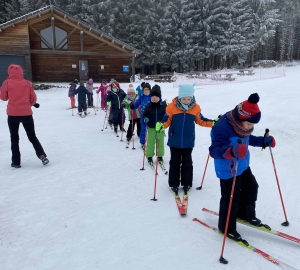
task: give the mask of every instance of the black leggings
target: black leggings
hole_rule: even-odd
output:
[[[19,148],[19,127],[20,123],[22,123],[25,130],[28,138],[29,140],[32,144],[36,152],[37,157],[40,157],[42,155],[46,156],[46,155],[39,141],[36,136],[34,126],[34,121],[32,115],[28,116],[8,116],[8,124],[10,132],[11,138],[12,164],[13,162],[16,166],[21,164],[21,156]]]

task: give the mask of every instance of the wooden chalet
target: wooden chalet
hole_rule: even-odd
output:
[[[107,34],[92,27],[86,23],[73,17],[67,13],[52,5],[40,9],[0,25],[0,86],[6,78],[8,66],[13,63],[23,66],[25,78],[31,81],[40,82],[67,82],[72,81],[76,78],[85,81],[92,77],[95,82],[99,82],[103,79],[109,80],[112,78],[122,82],[129,82],[131,77],[134,73],[135,68],[134,64],[135,56],[140,53],[137,49]]]

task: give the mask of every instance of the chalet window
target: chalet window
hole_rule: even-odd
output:
[[[66,39],[67,35],[67,32],[55,26],[56,44],[56,49],[68,50],[68,40]],[[52,27],[48,27],[40,31],[41,36],[52,46],[53,46],[52,33]],[[41,43],[41,48],[44,49],[50,49],[42,40]],[[64,42],[61,41],[65,40],[64,41]],[[58,46],[59,44],[59,48]]]

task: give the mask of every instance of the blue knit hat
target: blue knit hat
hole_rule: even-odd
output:
[[[193,97],[194,95],[194,85],[196,84],[182,84],[184,85],[179,85],[179,90],[178,97],[179,99],[183,97]]]

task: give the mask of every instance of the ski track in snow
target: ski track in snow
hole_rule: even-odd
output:
[[[45,91],[36,91],[40,108],[33,108],[37,136],[41,142],[51,162],[45,166],[38,160],[22,126],[20,128],[21,169],[10,168],[10,144],[6,113],[6,102],[0,102],[0,143],[1,149],[0,162],[1,166],[0,215],[0,269],[7,270],[74,270],[98,269],[121,270],[167,270],[222,269],[271,270],[279,267],[231,241],[226,241],[224,257],[229,260],[229,265],[220,265],[219,260],[223,237],[191,220],[196,217],[216,227],[218,218],[203,213],[201,209],[205,207],[218,211],[220,195],[219,181],[214,173],[213,158],[209,160],[202,190],[195,190],[201,182],[210,144],[210,129],[196,126],[196,145],[193,151],[194,171],[194,182],[189,194],[188,216],[184,217],[179,216],[173,195],[168,186],[168,177],[158,167],[156,202],[152,201],[154,190],[154,172],[145,159],[145,170],[141,172],[143,155],[138,136],[134,140],[136,149],[132,151],[132,142],[126,150],[126,132],[117,139],[109,127],[102,132],[105,111],[91,109],[88,117],[82,119],[77,116],[77,110],[65,110],[69,107],[68,88],[58,88]],[[270,128],[270,134],[275,136],[277,144],[272,150],[290,227],[284,228],[280,224],[285,221],[269,151],[251,147],[251,167],[260,187],[257,204],[257,216],[273,228],[300,238],[300,202],[299,139],[300,127],[298,123],[299,78],[300,66],[286,68],[286,77],[268,80],[196,87],[195,95],[205,117],[214,119],[220,114],[232,109],[240,102],[247,99],[250,93],[258,92],[261,98],[259,104],[262,114],[261,122],[255,126],[254,135],[263,135],[266,128]],[[237,224],[238,231],[249,243],[299,270],[299,244]],[[162,97],[170,102],[178,93],[169,83],[161,83]],[[167,143],[168,134],[165,139],[164,165],[168,171],[170,152]],[[121,84],[125,92],[129,84]],[[129,122],[126,118],[125,124],[126,130]],[[68,86],[67,82],[58,85]],[[95,104],[97,97],[94,93]]]

